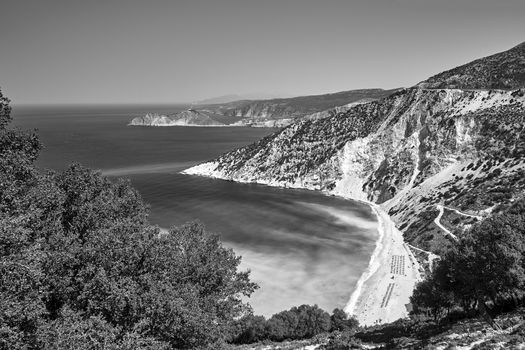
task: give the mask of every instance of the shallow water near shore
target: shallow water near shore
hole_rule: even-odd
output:
[[[323,195],[312,191],[273,188],[260,185],[239,183],[180,174],[181,170],[235,148],[251,143],[274,131],[270,129],[247,128],[127,127],[127,122],[133,117],[148,112],[168,113],[177,111],[182,106],[78,106],[58,107],[14,107],[15,125],[25,128],[38,128],[41,139],[46,146],[38,162],[39,167],[62,169],[72,161],[100,170],[107,176],[128,178],[151,207],[150,221],[164,228],[180,225],[197,219],[206,225],[207,230],[221,235],[223,242],[243,257],[242,268],[250,268],[252,279],[261,286],[249,300],[256,313],[267,316],[292,306],[303,304],[316,304],[329,311],[336,307],[344,308],[360,276],[366,268],[375,245],[377,225],[375,216],[366,204]]]

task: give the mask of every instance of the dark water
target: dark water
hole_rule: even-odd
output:
[[[267,315],[304,303],[318,305],[328,310],[345,305],[361,273],[365,270],[374,247],[376,225],[374,216],[366,205],[308,191],[280,189],[251,184],[243,184],[179,174],[181,170],[230,150],[250,143],[274,131],[269,129],[239,128],[130,127],[126,126],[131,117],[150,111],[164,113],[177,111],[182,106],[105,106],[91,107],[74,106],[70,107],[14,107],[15,125],[25,128],[37,128],[46,147],[38,163],[41,167],[59,169],[74,161],[101,170],[108,176],[128,177],[151,206],[151,221],[165,228],[197,219],[204,223],[210,231],[219,233],[224,243],[243,256],[242,267],[252,269],[252,278],[262,287],[249,299],[256,313]]]

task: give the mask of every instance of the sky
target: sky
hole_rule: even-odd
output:
[[[167,103],[188,102],[229,94],[257,94],[291,96],[319,94],[362,88],[393,88],[413,85],[437,73],[475,59],[509,49],[525,40],[525,0],[206,0],[1,0],[0,23],[0,86],[13,104],[128,103]]]

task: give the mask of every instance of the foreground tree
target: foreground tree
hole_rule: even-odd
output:
[[[120,328],[113,326],[98,316],[85,317],[81,317],[80,314],[65,307],[62,311],[60,317],[52,321],[45,323],[38,331],[38,346],[43,349],[50,350],[83,350],[100,349],[123,350],[167,350],[171,347],[166,343],[135,333],[122,332]]]
[[[418,283],[410,299],[412,304],[419,308],[416,311],[420,312],[426,309],[431,316],[436,320],[437,320],[449,313],[454,304],[456,297],[453,292],[454,288],[459,286],[452,286],[450,280],[450,275],[447,264],[442,263],[436,265],[428,278]],[[460,293],[460,290],[456,288],[456,292]]]
[[[36,194],[41,186],[38,176],[32,165],[41,147],[36,135],[6,128],[11,120],[8,100],[0,93],[0,349],[23,349],[35,341],[35,332],[46,309],[42,299],[45,289],[42,283],[42,263],[43,255],[39,245],[39,240],[32,229],[39,222],[46,220],[45,207],[38,211],[32,210],[44,201],[39,201]]]
[[[40,174],[33,164],[41,147],[36,135],[8,128],[10,118],[8,102],[0,93],[0,349],[132,349],[199,348],[223,342],[233,321],[244,314],[247,307],[240,298],[250,295],[257,286],[249,280],[249,272],[238,272],[240,260],[233,251],[222,246],[218,236],[207,233],[200,224],[189,224],[162,234],[147,222],[148,211],[139,194],[125,181],[111,182],[99,173],[75,164],[62,173]]]
[[[462,238],[458,246],[450,255],[447,262],[453,267],[455,272],[452,281],[456,281],[469,288],[471,293],[469,296],[477,301],[479,310],[486,316],[490,316],[490,311],[486,304],[488,300],[494,305],[498,305],[498,299],[521,292],[525,286],[525,275],[523,255],[525,251],[525,230],[522,215],[510,211],[503,214],[499,214],[476,225]]]
[[[262,316],[257,316],[250,314],[243,317],[237,321],[233,330],[232,329],[233,335],[232,343],[241,344],[249,344],[259,342],[268,339],[267,323],[266,319]]]
[[[272,316],[267,322],[268,334],[269,338],[273,340],[280,341],[287,339],[303,339],[310,338],[318,334],[329,331],[331,326],[330,315],[325,311],[321,309],[316,305],[302,305],[298,307],[294,307],[289,310],[278,313]]]

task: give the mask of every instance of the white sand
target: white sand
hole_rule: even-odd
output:
[[[370,261],[369,268],[363,275],[345,309],[347,313],[356,316],[361,325],[369,326],[371,325],[392,322],[398,319],[408,317],[407,305],[416,283],[421,280],[419,264],[404,241],[402,234],[380,206],[369,203],[374,211],[378,219],[380,234],[380,239]],[[393,270],[391,266],[394,260],[396,264]]]

